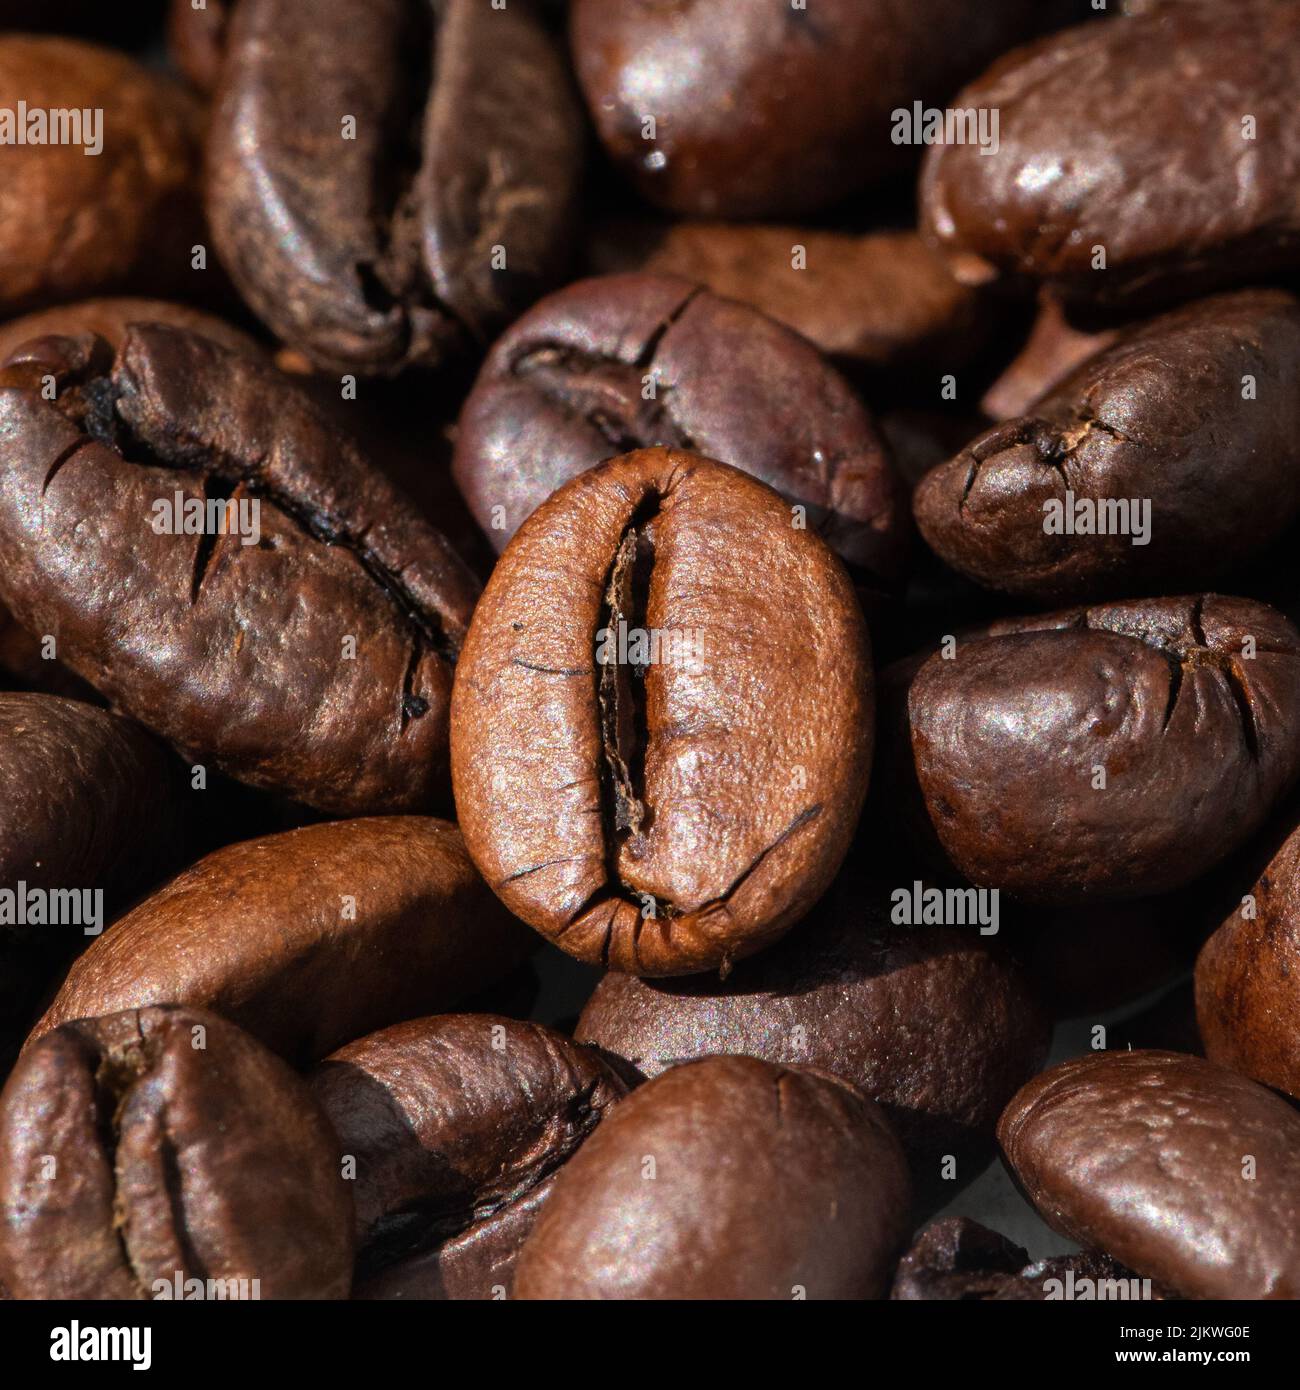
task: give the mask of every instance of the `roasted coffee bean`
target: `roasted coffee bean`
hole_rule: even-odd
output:
[[[165,749],[139,727],[123,717],[81,702],[40,694],[0,693],[0,888],[13,890],[20,881],[29,889],[102,889],[109,900],[138,886],[161,862],[174,833],[180,810],[176,770]],[[14,925],[0,917],[0,936]]]
[[[476,874],[454,825],[427,818],[393,817],[321,824],[226,847],[207,856],[119,920],[76,961],[33,1037],[72,1019],[167,1002],[212,1008],[297,1065],[318,1060],[344,1043],[388,1024],[449,1007],[507,974],[531,946],[531,935],[499,908]]]
[[[476,1221],[459,1234],[433,1249],[404,1257],[355,1283],[352,1298],[367,1301],[437,1301],[498,1300],[509,1296],[519,1252],[551,1192],[558,1174],[553,1173],[529,1191],[491,1215]]]
[[[193,287],[192,247],[202,241],[199,190],[201,114],[198,107],[180,87],[122,54],[73,40],[6,33],[0,36],[0,91],[5,92],[7,118],[25,125],[5,135],[5,178],[0,200],[0,315],[20,313],[49,304],[117,291],[160,293]]]
[[[957,643],[952,660],[933,654],[911,683],[908,699],[911,751],[927,815],[951,863],[970,881],[1037,902],[1066,904],[1104,898],[1139,898],[1176,888],[1210,869],[1255,832],[1300,772],[1300,635],[1277,611],[1248,600],[1205,595],[1114,603],[995,624],[990,637]]]
[[[932,240],[948,254],[959,277],[974,284],[1014,273],[1049,282],[1070,298],[1101,302],[1151,303],[1300,266],[1300,216],[1294,190],[1300,174],[1300,128],[1293,117],[1300,72],[1300,6],[1268,0],[1242,0],[1233,4],[1171,3],[1147,13],[1053,35],[1008,56],[951,100],[952,107],[1000,112],[1000,151],[990,159],[977,144],[938,144],[928,153],[921,184],[923,220]]]
[[[191,333],[156,323],[129,327],[117,353],[95,336],[45,338],[17,351],[0,377],[0,429],[11,442],[0,488],[0,598],[30,631],[57,635],[59,658],[116,704],[175,744],[187,757],[336,814],[427,809],[445,800],[447,711],[452,663],[472,610],[478,584],[449,546],[279,372]],[[202,534],[176,534],[180,506],[201,511]],[[60,387],[57,403],[43,399],[39,384],[52,376]],[[229,519],[257,512],[258,525],[231,527]]]
[[[973,1156],[991,1144],[994,1126],[1008,1099],[1043,1065],[1051,1027],[1024,974],[1004,952],[970,928],[891,925],[888,889],[845,890],[840,884],[776,947],[738,965],[724,983],[708,977],[656,983],[613,972],[603,978],[582,1013],[574,1036],[625,1058],[648,1078],[682,1062],[717,1054],[746,1054],[780,1064],[812,1066],[845,1079],[882,1106],[904,1146],[917,1184],[937,1180],[940,1160],[946,1155]]]
[[[1111,346],[1122,329],[1116,326],[1082,325],[1071,318],[1065,306],[1050,292],[1042,291],[1038,298],[1038,309],[1030,331],[1020,350],[981,398],[980,409],[995,421],[1002,421],[1029,414],[1038,401],[1047,395],[1086,361]]]
[[[883,412],[880,418],[880,428],[903,484],[911,492],[925,475],[965,446],[968,441],[983,432],[987,423],[981,416],[905,406]],[[914,601],[916,584],[909,584],[908,599]]]
[[[570,29],[575,66],[597,131],[607,151],[649,199],[676,212],[712,217],[777,218],[821,208],[914,161],[918,150],[894,138],[896,110],[912,111],[914,100],[941,99],[1005,48],[1034,31],[1039,6],[1028,0],[988,0],[975,7],[953,0],[915,0],[903,6],[878,0],[821,0],[807,8],[776,0],[737,6],[726,0],[699,0],[687,5],[664,5],[651,0],[611,5],[608,0],[573,0]]]
[[[583,139],[576,96],[552,40],[523,0],[500,8],[468,0],[317,0],[308,17],[298,0],[240,0],[231,19],[209,150],[209,213],[220,255],[248,303],[277,334],[322,367],[351,372],[392,373],[412,364],[433,365],[496,333],[561,271],[571,243],[570,219],[580,173]]]
[[[1028,1252],[997,1233],[966,1217],[953,1217],[937,1220],[921,1231],[898,1265],[890,1298],[899,1301],[1040,1301],[1067,1298],[1067,1285],[1075,1298],[1083,1297],[1081,1280],[1090,1281],[1089,1298],[1126,1297],[1126,1293],[1113,1294],[1108,1291],[1118,1282],[1133,1278],[1133,1273],[1103,1254],[1084,1252],[1030,1263]],[[1166,1294],[1152,1290],[1150,1296],[1159,1298]]]
[[[226,347],[258,356],[261,350],[253,338],[210,313],[170,301],[123,297],[83,301],[29,314],[0,325],[0,363],[6,360],[18,349],[34,339],[56,335],[99,334],[115,348],[119,346],[131,322],[163,323],[194,331]],[[15,676],[25,687],[80,698],[93,691],[58,662],[45,657],[40,639],[24,631],[0,605],[0,672]]]
[[[0,603],[0,688],[54,695],[94,704],[99,703],[99,697],[95,691],[52,657],[47,656],[48,647],[44,641],[23,629]]]
[[[170,0],[167,18],[167,47],[173,62],[189,82],[205,95],[210,95],[217,86],[226,45],[231,17],[237,0],[206,0],[200,9],[190,0]]]
[[[105,297],[66,304],[22,316],[0,325],[0,362],[5,361],[32,340],[54,336],[99,335],[116,351],[123,343],[131,324],[161,324],[195,333],[225,348],[252,356],[266,358],[265,350],[251,335],[215,314],[174,301],[134,297]]]
[[[721,1057],[676,1067],[638,1090],[615,1108],[559,1176],[517,1264],[514,1294],[518,1298],[870,1299],[884,1296],[894,1256],[906,1235],[909,1198],[907,1170],[897,1141],[878,1108],[845,1081],[808,1068],[786,1068],[747,1057]]]
[[[335,1136],[306,1086],[287,1066],[235,1026],[203,1010],[159,1006],[71,1022],[38,1043],[20,1060],[0,1096],[0,1277],[15,1298],[143,1299],[185,1296],[185,1281],[198,1280],[209,1296],[281,1298],[346,1298],[352,1270],[352,1209]]]
[[[1300,1201],[1300,1114],[1260,1085],[1202,1059],[1158,1050],[1091,1054],[1066,1062],[1031,1081],[1009,1105],[999,1124],[999,1137],[1008,1167],[1046,1222],[1064,1235],[1101,1249],[1136,1272],[1190,1298],[1300,1298],[1300,1232],[1294,1217]]]
[[[166,870],[176,851],[180,811],[177,770],[163,747],[131,721],[82,702],[40,694],[0,693],[0,1079],[5,1075],[48,986],[57,979],[67,960],[99,933],[126,897]]]
[[[928,367],[937,377],[943,366],[962,366],[972,360],[994,318],[983,311],[980,292],[956,282],[943,259],[914,230],[857,234],[804,227],[708,222],[653,223],[619,220],[596,226],[587,256],[593,270],[601,274],[636,271],[677,276],[707,286],[714,294],[748,304],[802,334],[825,354],[847,364],[878,369]]]
[[[872,419],[842,377],[801,338],[756,311],[676,277],[634,274],[585,280],[546,299],[520,320],[494,347],[461,414],[453,470],[463,493],[487,535],[502,549],[523,521],[559,486],[612,455],[649,446],[689,449],[718,458],[763,480],[803,509],[807,520],[845,560],[887,589],[897,582],[905,553],[906,506]]]
[[[1258,880],[1204,946],[1197,961],[1195,974],[1197,1019],[1209,1059],[1300,1098],[1300,1036],[1295,1025],[1300,1013],[1300,832],[1293,831]]]
[[[627,1087],[593,1049],[575,1045],[548,1028],[489,1015],[462,1014],[412,1020],[354,1042],[329,1056],[311,1076],[311,1086],[339,1138],[343,1153],[354,1157],[359,1280],[416,1254],[422,1282],[439,1273],[423,1296],[492,1299],[494,1284],[508,1289],[511,1265],[537,1213],[531,1195],[575,1153]],[[384,1287],[390,1290],[402,1271],[391,1271]]]
[[[792,526],[789,508],[769,488],[735,469],[687,452],[652,449],[621,456],[572,480],[527,520],[501,559],[478,606],[458,669],[453,699],[452,775],[460,822],[474,862],[509,909],[579,960],[639,975],[669,975],[723,968],[777,939],[812,906],[831,881],[853,834],[871,763],[872,703],[869,641],[843,566],[815,534]]]
[[[921,481],[913,498],[916,521],[928,544],[950,565],[981,584],[1035,600],[1062,601],[1202,584],[1251,559],[1284,531],[1300,511],[1300,402],[1292,386],[1300,372],[1300,306],[1291,295],[1273,291],[1248,291],[1209,299],[1166,315],[1128,333],[1073,372],[1025,415],[994,427]]]

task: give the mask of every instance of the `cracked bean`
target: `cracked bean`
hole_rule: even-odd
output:
[[[576,1153],[628,1087],[594,1049],[581,1046],[540,1025],[483,1014],[458,1014],[413,1020],[360,1039],[326,1058],[310,1077],[311,1086],[347,1153],[355,1157],[359,1297],[492,1298],[494,1285],[508,1288],[516,1255],[550,1189],[552,1176]]]
[[[1204,299],[1132,330],[1079,367],[1021,417],[995,426],[920,481],[913,499],[917,525],[929,545],[948,563],[980,584],[1026,598],[1065,601],[1198,586],[1256,557],[1283,533],[1300,512],[1300,398],[1293,386],[1300,369],[1300,304],[1282,291],[1248,291]]]
[[[869,648],[865,624],[844,569],[815,533],[792,526],[788,508],[772,490],[737,470],[689,452],[653,448],[618,457],[570,481],[527,520],[499,562],[472,621],[453,692],[453,780],[459,820],[475,864],[509,909],[577,958],[638,975],[671,975],[723,967],[775,940],[818,900],[844,857],[865,792],[874,724]]]
[[[481,525],[500,550],[530,513],[564,482],[614,454],[654,446],[693,450],[745,469],[802,508],[808,522],[874,589],[896,589],[905,555],[906,503],[873,420],[843,378],[804,339],[756,310],[679,277],[633,273],[587,279],[541,301],[496,343],[461,414],[453,467],[457,482]]]
[[[784,1067],[747,1057],[718,1057],[678,1066],[640,1088],[618,1106],[561,1172],[516,1266],[515,1296],[524,1299],[869,1299],[885,1297],[892,1263],[908,1231],[909,1183],[902,1151],[881,1111],[850,1084],[812,1068]]]
[[[1037,902],[1068,904],[1100,898],[1137,898],[1171,890],[1203,874],[1254,834],[1300,774],[1300,633],[1275,610],[1249,600],[1206,595],[1123,602],[992,624],[989,637],[959,642],[951,659],[933,654],[911,682],[907,703],[911,750],[925,812],[950,862],[972,882]]]
[[[59,659],[120,707],[176,745],[188,757],[337,814],[426,809],[445,797],[447,708],[453,663],[476,597],[477,584],[449,545],[275,369],[185,330],[153,323],[129,327],[116,351],[94,334],[45,337],[15,351],[0,376],[0,429],[12,443],[0,488],[0,542],[10,557],[0,573],[0,598],[26,628],[57,635]],[[211,500],[258,508],[260,535],[205,525],[191,534],[157,526],[159,500],[169,504],[177,493],[205,508]],[[39,384],[53,378],[58,400],[44,400]]]
[[[408,366],[437,364],[488,339],[564,269],[584,144],[577,99],[553,40],[523,0],[499,7],[472,0],[316,0],[309,16],[297,0],[239,0],[230,19],[210,138],[208,207],[217,246],[229,273],[251,306],[277,334],[323,369],[391,375]]]
[[[283,1299],[347,1298],[352,1272],[352,1201],[341,1175],[338,1142],[306,1085],[281,1061],[233,1024],[201,1010],[158,1006],[67,1023],[37,1044],[19,1061],[0,1096],[0,1279],[15,1298],[151,1299],[180,1280],[247,1281],[243,1296]]]

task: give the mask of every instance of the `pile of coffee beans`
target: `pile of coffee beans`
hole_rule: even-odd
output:
[[[0,4],[0,1299],[1193,1301],[1300,1299],[1300,0],[150,0]]]

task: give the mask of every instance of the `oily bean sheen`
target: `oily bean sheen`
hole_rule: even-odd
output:
[[[834,891],[778,945],[738,965],[723,984],[711,977],[656,983],[613,972],[603,977],[579,1019],[575,1036],[629,1060],[645,1076],[652,1077],[677,1064],[716,1054],[746,1054],[776,1063],[808,1065],[840,1076],[882,1105],[919,1177],[936,1176],[940,1155],[969,1152],[988,1143],[1005,1102],[1043,1063],[1051,1027],[1021,971],[1008,956],[967,928],[892,926],[884,910],[864,908]]]
[[[71,1022],[42,1040],[19,1061],[0,1098],[0,1277],[14,1298],[150,1299],[188,1279],[259,1282],[261,1298],[346,1298],[351,1278],[352,1209],[335,1136],[304,1083],[287,1066],[237,1027],[203,1010],[160,1006]]]
[[[789,510],[773,491],[745,474],[694,454],[659,449],[626,454],[572,480],[527,520],[498,564],[480,603],[459,665],[453,700],[452,776],[460,821],[473,860],[507,908],[580,960],[639,975],[669,975],[723,968],[773,942],[807,911],[830,883],[851,839],[868,778],[873,718],[869,641],[846,572],[818,536],[792,526]]]
[[[999,1124],[999,1138],[1008,1167],[1046,1222],[1063,1235],[1103,1250],[1139,1274],[1190,1298],[1289,1299],[1300,1297],[1300,1114],[1262,1086],[1202,1059],[1162,1050],[1091,1054],[1064,1063],[1032,1080],[1009,1105]]]
[[[1134,17],[1093,24],[1047,38],[1004,58],[950,102],[954,107],[1000,111],[1000,151],[990,158],[975,144],[936,145],[927,155],[921,186],[923,225],[963,279],[979,282],[1002,273],[1019,273],[1052,283],[1068,296],[1087,300],[1145,302],[1293,268],[1300,262],[1300,127],[1295,118],[1295,92],[1300,79],[1300,7],[1288,0],[1243,0],[1233,4],[1171,3]]]
[[[0,598],[30,631],[57,635],[59,658],[116,704],[175,744],[186,756],[336,814],[426,809],[443,797],[450,668],[473,606],[477,583],[446,542],[285,378],[268,365],[162,323],[130,325],[116,351],[95,335],[46,337],[17,350],[0,376],[0,437],[6,441],[6,470],[0,480]],[[260,508],[260,537],[230,528],[219,534],[175,534],[176,524],[159,527],[158,502],[172,508],[177,492],[201,507],[214,498]],[[39,384],[49,375],[58,383],[58,401],[43,400]]]
[[[174,1001],[217,1010],[296,1064],[318,1060],[345,1042],[387,1024],[450,1006],[508,973],[527,951],[532,937],[502,911],[473,869],[455,826],[431,818],[393,817],[322,824],[225,847],[209,855],[123,917],[78,958],[32,1037],[39,1037],[68,1019]]]
[[[639,1089],[617,1106],[562,1172],[519,1258],[513,1294],[520,1299],[870,1299],[884,1296],[892,1262],[906,1234],[910,1187],[902,1152],[880,1110],[845,1081],[811,1069],[783,1067],[748,1057],[720,1057],[675,1068]]]
[[[1034,901],[1064,904],[1098,898],[1136,898],[1170,890],[1204,873],[1254,833],[1300,772],[1300,633],[1275,610],[1250,600],[1205,595],[1120,602],[1000,623],[1000,635],[958,643],[953,659],[932,655],[912,682],[908,698],[912,754],[926,811],[949,859],[969,880]]]
[[[0,314],[8,315],[90,295],[119,291],[162,292],[193,287],[192,246],[202,240],[199,191],[201,112],[190,96],[179,86],[119,52],[74,40],[0,33],[0,85],[7,113],[17,117],[19,101],[26,102],[28,121],[22,145],[12,131],[4,146],[4,179],[0,186]],[[30,140],[32,115],[63,110],[78,113],[82,143],[73,142],[73,128],[59,142]],[[100,111],[99,137],[80,113]]]
[[[1300,510],[1300,397],[1294,388],[1300,373],[1300,303],[1280,291],[1249,291],[1202,300],[1135,329],[1078,368],[1023,416],[996,426],[922,480],[913,498],[917,523],[928,544],[950,565],[985,586],[1033,599],[1056,601],[1203,583],[1251,558],[1281,534]]]
[[[652,0],[574,0],[570,15],[574,64],[601,142],[646,197],[676,212],[706,216],[773,218],[820,208],[911,162],[917,151],[891,140],[891,113],[920,99],[941,99],[1010,44],[1034,31],[1037,0],[985,0],[975,7],[956,0],[819,0],[798,9],[785,0],[697,0],[688,4],[665,4]]]
[[[174,769],[165,749],[137,725],[120,716],[81,702],[42,694],[0,693],[0,888],[14,889],[20,880],[30,889],[96,889],[129,891],[157,863],[162,848],[171,840],[178,809]],[[0,923],[0,936],[10,930]]]
[[[580,170],[583,139],[576,96],[551,39],[523,0],[499,8],[470,0],[319,0],[305,13],[299,0],[241,0],[231,17],[209,148],[209,213],[221,258],[249,304],[279,336],[324,368],[389,374],[411,364],[433,364],[495,333],[560,271],[568,254],[570,216]]]
[[[807,521],[848,562],[887,586],[899,579],[905,542],[906,508],[873,420],[843,378],[804,340],[756,310],[673,276],[630,274],[584,280],[545,299],[514,325],[492,350],[460,417],[453,470],[468,503],[494,544],[501,548],[529,514],[563,483],[616,453],[652,446],[689,449],[720,459],[761,479],[806,510]]]
[[[354,1156],[359,1279],[431,1247],[436,1256],[416,1261],[422,1280],[440,1267],[438,1297],[493,1298],[493,1284],[509,1285],[510,1266],[537,1213],[531,1195],[576,1151],[627,1087],[593,1049],[576,1045],[544,1026],[488,1015],[459,1014],[412,1020],[353,1042],[328,1057],[311,1076],[311,1086],[339,1138],[344,1153]],[[389,1271],[389,1286],[403,1272]]]
[[[1200,951],[1195,974],[1197,1020],[1209,1059],[1300,1098],[1300,918],[1300,831],[1292,832],[1253,887]]]

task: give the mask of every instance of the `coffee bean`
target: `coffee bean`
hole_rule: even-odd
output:
[[[893,926],[888,920],[888,890],[838,887],[777,946],[739,964],[723,984],[706,976],[678,981],[644,981],[617,972],[605,975],[583,1011],[574,1036],[625,1058],[647,1077],[708,1055],[745,1054],[776,1063],[811,1066],[848,1080],[883,1108],[909,1157],[915,1182],[941,1189],[938,1166],[945,1155],[959,1156],[964,1179],[967,1161],[988,1150],[997,1118],[1011,1096],[1045,1060],[1050,1025],[1023,973],[1001,949],[981,939],[973,928]]]
[[[1029,414],[1036,403],[1051,392],[1078,367],[1110,346],[1121,331],[1120,327],[1077,323],[1063,304],[1050,292],[1042,291],[1038,298],[1038,310],[1031,329],[1020,350],[982,397],[980,407],[984,414],[999,422]]]
[[[1265,870],[1202,949],[1196,964],[1196,1012],[1208,1059],[1300,1098],[1300,1039],[1295,1030],[1300,975],[1300,831],[1293,831]]]
[[[1055,602],[1202,584],[1254,557],[1280,535],[1300,511],[1300,406],[1291,385],[1300,369],[1300,303],[1277,291],[1249,291],[1206,300],[1153,320],[1085,362],[1023,416],[994,427],[920,482],[914,498],[915,518],[926,541],[944,560],[979,583],[1024,597]]]
[[[0,208],[0,314],[21,313],[50,304],[111,292],[165,293],[193,286],[192,247],[202,241],[198,186],[201,126],[200,109],[180,87],[120,53],[70,39],[0,33],[0,89],[6,93],[7,114],[26,116],[21,145],[15,132],[5,142],[5,195]],[[58,111],[75,112],[81,127],[51,130],[47,124]],[[43,138],[37,120],[46,120]]]
[[[788,508],[770,489],[739,471],[682,451],[644,450],[614,459],[572,480],[526,521],[497,566],[478,608],[459,664],[453,699],[453,779],[459,818],[474,863],[510,910],[580,960],[640,975],[671,975],[722,967],[771,943],[804,914],[827,887],[847,848],[866,787],[872,723],[870,656],[865,626],[842,567],[817,536],[792,526]]]
[[[1255,832],[1300,772],[1300,634],[1276,611],[1248,600],[1207,596],[1127,601],[992,625],[993,636],[957,644],[953,659],[932,655],[912,682],[908,698],[911,748],[927,815],[952,864],[970,881],[1037,902],[1065,904],[1103,898],[1135,898],[1170,890],[1206,872]]]
[[[1058,1232],[1101,1249],[1140,1274],[1191,1298],[1295,1298],[1300,1296],[1300,1234],[1292,1217],[1300,1198],[1300,1114],[1261,1086],[1204,1060],[1159,1050],[1094,1054],[1067,1061],[1031,1081],[1009,1105],[998,1127],[1007,1165],[1045,1220]]]
[[[103,928],[125,900],[170,867],[179,846],[177,832],[183,819],[176,770],[163,747],[129,720],[78,701],[32,693],[0,693],[0,1077],[5,1075],[47,989],[74,955]]]
[[[905,504],[873,422],[845,381],[803,340],[752,309],[673,276],[629,275],[584,280],[537,304],[495,345],[461,414],[453,470],[468,503],[494,544],[502,549],[520,525],[557,487],[614,454],[651,446],[694,450],[729,463],[763,480],[804,510],[807,523],[874,585],[890,590],[900,577],[905,545]]]
[[[634,223],[620,220],[596,226],[587,255],[594,271],[603,274],[634,271],[676,276],[705,285],[719,296],[744,302],[800,333],[833,360],[878,370],[892,369],[967,365],[978,352],[994,317],[982,311],[982,294],[956,281],[943,260],[914,230],[855,234],[804,227],[716,222]]]
[[[415,1258],[423,1297],[493,1298],[493,1285],[508,1289],[513,1261],[539,1210],[531,1198],[580,1147],[627,1087],[593,1049],[577,1046],[545,1027],[487,1015],[462,1014],[412,1020],[352,1043],[328,1057],[312,1074],[311,1087],[357,1169],[354,1190],[360,1282],[379,1274],[388,1297],[394,1284]]]
[[[1063,1286],[1068,1278],[1076,1283],[1088,1279],[1097,1298],[1107,1296],[1097,1286],[1133,1278],[1133,1273],[1101,1253],[1085,1252],[1031,1263],[1026,1250],[968,1217],[938,1219],[924,1229],[900,1261],[890,1296],[895,1301],[1039,1301],[1065,1297]],[[1152,1297],[1163,1298],[1166,1293],[1152,1290]]]
[[[526,954],[532,938],[499,907],[478,878],[454,826],[433,819],[393,817],[322,824],[229,846],[204,858],[118,921],[79,958],[32,1036],[37,1039],[67,1020],[169,1002],[214,1009],[296,1064],[318,1060],[344,1043],[394,1022],[451,1006],[508,973]]]
[[[514,1296],[524,1299],[589,1298],[823,1299],[883,1297],[889,1272],[907,1228],[908,1178],[899,1145],[878,1108],[845,1082],[808,1068],[785,1068],[743,1056],[703,1060],[673,1069],[638,1090],[616,1107],[560,1174],[518,1261]]]
[[[211,95],[217,86],[224,57],[230,22],[236,0],[206,0],[200,9],[190,0],[170,0],[167,18],[167,48],[172,61],[188,81],[204,95]]]
[[[433,365],[487,339],[546,287],[569,255],[569,227],[581,165],[582,135],[575,95],[551,39],[522,0],[500,8],[464,0],[432,5],[426,0],[318,0],[308,20],[296,0],[240,0],[231,21],[209,146],[209,213],[223,262],[250,305],[275,332],[321,367],[348,372],[392,373],[412,364]]]
[[[1167,4],[1142,15],[1085,26],[1039,41],[1006,58],[952,99],[953,107],[1000,112],[1000,149],[995,158],[973,143],[937,145],[928,153],[920,186],[925,229],[964,280],[978,284],[1000,275],[1021,275],[1048,282],[1069,298],[1103,302],[1152,303],[1300,266],[1300,224],[1293,191],[1300,169],[1300,135],[1294,119],[1294,92],[1300,76],[1300,7],[1271,0],[1245,0],[1232,4]]]
[[[105,339],[115,352],[121,347],[132,324],[161,324],[194,333],[228,349],[256,357],[266,358],[264,348],[249,334],[215,314],[178,301],[122,296],[83,300],[28,314],[0,325],[0,362],[6,361],[31,340],[49,337],[93,334]]]
[[[154,323],[130,326],[117,353],[93,336],[39,340],[14,354],[0,377],[0,428],[13,442],[0,491],[0,542],[13,556],[0,573],[0,599],[32,631],[57,634],[59,659],[190,758],[335,813],[426,809],[445,798],[445,744],[451,668],[478,586],[448,545],[274,369],[190,333]],[[203,520],[203,535],[156,523],[179,492],[185,505],[224,501],[261,510],[257,535]],[[52,377],[59,385],[58,402],[44,400],[38,384]]]
[[[210,313],[170,301],[123,297],[83,301],[30,314],[0,325],[0,363],[31,340],[57,335],[99,334],[116,349],[125,336],[128,325],[134,322],[164,323],[188,329],[231,349],[257,355],[262,351],[251,337]],[[76,698],[94,698],[93,691],[57,661],[44,657],[41,640],[25,632],[0,605],[0,671],[16,678],[24,687]]]
[[[203,1010],[160,1006],[69,1023],[39,1042],[20,1060],[0,1097],[0,1276],[15,1298],[144,1299],[183,1296],[184,1280],[246,1282],[265,1298],[346,1298],[351,1277],[352,1217],[350,1197],[340,1174],[337,1140],[305,1085],[278,1059],[235,1026]]]
[[[163,861],[181,811],[174,766],[161,745],[128,719],[80,702],[40,694],[0,693],[0,887],[11,888],[20,880],[33,889],[102,889],[110,898],[137,888]]]
[[[462,1233],[429,1251],[404,1257],[356,1283],[352,1298],[363,1301],[430,1301],[503,1300],[510,1295],[518,1256],[556,1182],[554,1173],[517,1200],[473,1224]]]
[[[607,151],[647,198],[677,212],[709,217],[776,218],[819,209],[912,162],[916,151],[892,140],[892,113],[919,100],[940,99],[1004,48],[1034,30],[1039,7],[1026,0],[987,0],[976,8],[953,0],[917,0],[902,6],[875,0],[817,0],[813,6],[795,7],[784,1],[737,6],[722,0],[697,0],[688,6],[574,0],[570,25],[574,62],[596,129]]]

